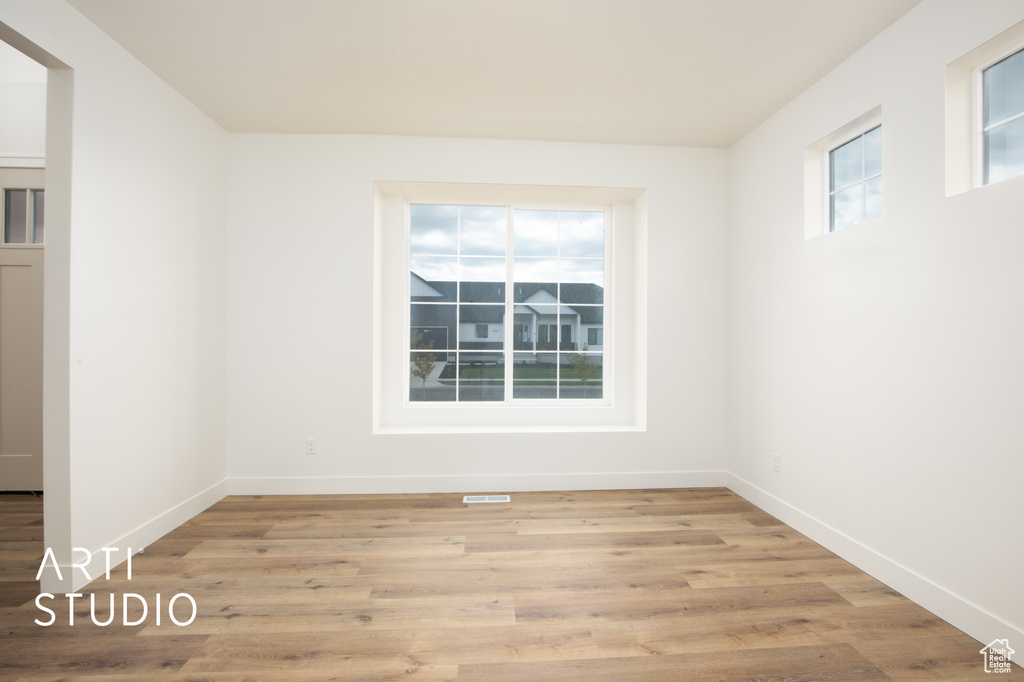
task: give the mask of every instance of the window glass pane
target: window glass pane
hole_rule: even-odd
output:
[[[455,354],[412,352],[410,356],[410,402],[423,402],[456,401]]]
[[[454,349],[456,342],[456,305],[435,305],[411,304],[410,349],[429,349],[433,350]]]
[[[26,244],[28,219],[28,191],[21,189],[7,189],[5,196],[4,242],[10,244]]]
[[[559,331],[556,318],[550,320],[538,321],[535,346],[537,350],[557,350],[558,346],[558,339]]]
[[[573,307],[579,316],[579,322],[581,329],[580,339],[586,343],[587,348],[581,350],[598,351],[603,349],[603,316],[604,308],[601,306],[588,306],[581,305]]]
[[[514,309],[513,349],[518,350],[556,350],[557,346],[558,326],[558,307],[553,305],[516,305]]]
[[[574,351],[579,349],[581,345],[579,342],[580,322],[580,315],[573,307],[567,306],[560,306],[559,311],[558,332],[559,350],[566,351]]]
[[[863,136],[860,136],[830,152],[830,190],[840,189],[858,181],[862,180],[863,156]]]
[[[462,206],[461,210],[459,240],[460,244],[460,255],[487,255],[504,256],[506,251],[507,212],[504,207],[492,207]]]
[[[511,397],[521,399],[602,398],[601,366],[603,345],[605,212],[516,209],[513,213],[513,279],[508,282],[508,209],[504,207],[410,205],[410,401],[504,402],[506,378],[512,381]],[[512,364],[506,377],[506,335],[512,339]],[[505,305],[508,285],[513,287],[511,311]]]
[[[410,205],[410,226],[411,254],[443,254],[454,255],[458,253],[458,206],[417,205]]]
[[[591,353],[560,353],[559,374],[559,397],[565,399],[601,399],[603,392],[603,378],[602,355]]]
[[[463,352],[459,354],[458,369],[458,400],[471,402],[488,401],[504,401],[504,355],[500,353],[469,353]]]
[[[604,266],[604,259],[561,259],[559,263],[561,283],[591,283],[599,286],[603,284]]]
[[[864,183],[865,202],[864,209],[864,221],[875,220],[882,217],[882,176],[878,176],[869,180]]]
[[[413,255],[410,260],[412,273],[429,283],[455,282],[458,278],[458,258],[453,256]]]
[[[558,229],[559,217],[557,211],[551,211],[527,209],[515,209],[514,214],[514,247],[516,256],[558,256]]]
[[[553,303],[557,301],[557,286],[559,266],[558,260],[553,258],[516,258],[513,267],[513,274],[515,283],[514,300],[520,302]]]
[[[466,350],[502,350],[504,346],[504,313],[505,309],[503,305],[459,305],[459,349]],[[489,330],[488,339],[482,340],[477,338],[477,325],[487,325]]]
[[[44,244],[44,190],[35,190],[32,192],[33,198],[33,244]]]
[[[534,313],[525,306],[515,306],[513,336],[513,350],[533,350],[535,346],[535,333]]]
[[[1024,174],[1024,118],[1019,118],[1013,121],[997,127],[985,133],[984,138],[986,163],[985,168],[985,183],[997,182],[1012,177]]]
[[[504,258],[480,257],[464,257],[459,260],[460,298],[461,302],[504,302],[505,296],[506,263]]]
[[[557,397],[557,353],[515,353],[513,361],[513,398],[520,399],[553,399]]]
[[[560,236],[560,256],[604,258],[604,212],[582,212],[566,211],[561,213]]]
[[[845,190],[835,193],[831,199],[832,230],[837,230],[852,226],[863,222],[863,196],[864,184],[858,184]]]
[[[983,72],[984,127],[995,124],[1024,112],[1024,49],[990,67]]]
[[[561,301],[565,303],[603,303],[603,260],[595,259],[572,259],[560,261],[561,279]]]
[[[411,279],[410,294],[413,301],[424,302],[442,302],[455,301],[457,288],[458,259],[454,257],[424,256],[413,255],[411,259]]]
[[[868,132],[864,135],[864,177],[868,178],[882,173],[882,142],[881,127],[879,126]]]

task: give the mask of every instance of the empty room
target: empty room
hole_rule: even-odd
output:
[[[1024,0],[0,0],[0,680],[270,680],[1024,680],[1024,320]]]

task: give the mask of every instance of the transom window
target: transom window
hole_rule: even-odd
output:
[[[44,244],[44,189],[3,189],[3,244]]]
[[[1020,50],[982,70],[982,121],[981,130],[983,154],[982,169],[984,185],[1024,174],[1024,50]]]
[[[882,175],[881,126],[877,126],[852,139],[829,152],[829,230],[834,231],[880,218],[882,214]]]
[[[507,206],[411,204],[409,208],[409,401],[413,403],[503,403],[532,401],[603,400],[605,396],[603,376],[605,350],[604,335],[607,210],[562,210]]]

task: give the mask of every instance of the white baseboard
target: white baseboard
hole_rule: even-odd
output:
[[[1024,631],[1016,627],[864,544],[739,477],[726,472],[726,486],[733,491],[870,575],[984,644],[1008,637],[1013,641],[1024,641]]]
[[[103,547],[118,548],[119,552],[109,552],[111,566],[119,566],[127,560],[129,547],[135,553],[211,506],[228,494],[228,483],[226,479],[213,485],[138,526],[122,536],[106,543]],[[41,580],[41,591],[57,595],[77,591],[90,583],[82,569],[71,565],[59,564],[61,578],[50,568],[44,571]],[[107,554],[98,548],[86,548],[91,554],[91,561],[85,562],[86,552],[74,552],[71,561],[85,564],[83,568],[94,581],[103,582],[106,570]]]
[[[725,471],[668,471],[663,472],[589,473],[517,475],[463,475],[315,477],[254,477],[232,478],[228,480],[228,495],[326,494],[488,493],[502,493],[524,491],[645,489],[725,486]]]

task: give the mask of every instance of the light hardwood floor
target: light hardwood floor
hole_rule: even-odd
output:
[[[57,613],[56,624],[43,628],[33,622],[49,616],[36,608],[34,576],[43,554],[41,501],[23,496],[0,496],[0,680],[181,681],[418,680],[582,681],[795,680],[1023,680],[1024,671],[995,676],[984,673],[979,643],[726,489],[515,493],[510,504],[463,504],[459,495],[228,497],[136,555],[130,582],[123,567],[83,588],[70,625],[66,598],[47,602]],[[194,597],[199,611],[191,625],[176,627],[166,615],[166,601],[181,591]],[[123,593],[142,595],[151,613],[139,627],[121,625]],[[101,628],[91,621],[89,595],[96,594],[98,620],[107,620],[110,594],[116,599],[114,624]],[[180,598],[174,612],[183,621],[192,611]],[[162,595],[162,623],[155,623],[156,592]],[[140,615],[138,601],[130,598],[130,620]]]

